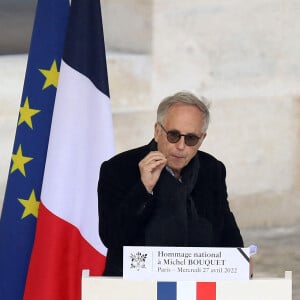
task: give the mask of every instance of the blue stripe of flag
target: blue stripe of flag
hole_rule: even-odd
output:
[[[157,282],[157,300],[176,300],[176,282]]]
[[[100,91],[109,97],[109,90],[107,74],[105,47],[103,40],[103,30],[101,14],[101,6],[95,1],[74,1],[72,3],[68,29],[66,34],[64,54],[63,55],[63,59],[68,65],[82,74],[89,78]],[[93,57],[93,64],[90,63],[90,57]]]

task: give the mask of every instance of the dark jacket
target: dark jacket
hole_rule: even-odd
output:
[[[103,163],[101,167],[98,188],[99,210],[99,231],[102,242],[108,249],[106,266],[104,275],[111,276],[122,276],[123,253],[122,246],[145,246],[145,230],[154,215],[157,201],[155,187],[152,195],[147,192],[141,181],[138,163],[151,151],[150,144],[145,146],[124,152]],[[196,212],[202,223],[199,228],[208,228],[207,232],[202,244],[198,242],[194,244],[192,240],[187,243],[169,245],[155,245],[159,246],[188,246],[217,247],[243,247],[243,241],[234,217],[230,210],[227,198],[227,192],[225,180],[226,172],[224,165],[212,156],[199,150],[197,154],[199,161],[199,171],[197,180],[191,194]],[[177,230],[169,225],[168,234],[175,235]]]

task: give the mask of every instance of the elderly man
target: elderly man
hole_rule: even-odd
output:
[[[225,180],[226,172],[224,164],[209,154],[198,150],[206,136],[209,122],[209,111],[204,98],[199,99],[194,95],[188,92],[180,92],[166,98],[158,105],[157,120],[154,127],[154,139],[147,145],[124,152],[103,163],[101,167],[98,189],[99,207],[99,230],[101,239],[108,249],[106,265],[104,275],[111,276],[122,276],[123,246],[180,246],[203,247],[243,247],[243,241],[234,217],[229,207]]]

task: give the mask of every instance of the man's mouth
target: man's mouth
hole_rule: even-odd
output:
[[[185,157],[181,155],[171,155],[171,157],[173,157],[175,159],[184,159]]]

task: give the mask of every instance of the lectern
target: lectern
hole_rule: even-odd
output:
[[[113,277],[91,277],[88,270],[84,270],[82,277],[82,300],[118,300],[122,299],[137,300],[292,300],[292,271],[286,271],[284,278],[266,278],[247,280],[227,281],[207,282],[203,283],[204,290],[200,282],[187,281],[167,282],[162,282],[147,280],[142,281],[138,280],[129,280]]]

